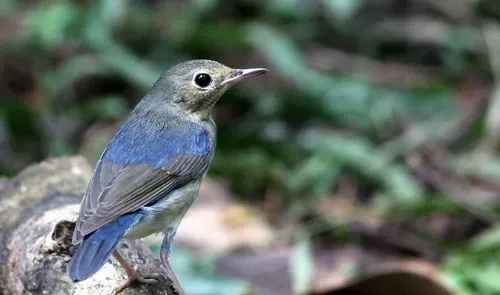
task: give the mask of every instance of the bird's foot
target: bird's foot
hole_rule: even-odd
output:
[[[178,295],[184,295],[184,292],[177,277],[174,272],[173,269],[170,264],[168,257],[167,252],[162,252],[161,255],[161,260],[167,274],[167,276],[170,280],[172,284],[172,286],[176,291]]]
[[[119,294],[132,285],[138,283],[149,284],[153,284],[157,283],[161,280],[163,276],[161,274],[157,273],[144,274],[140,274],[135,270],[128,272],[128,277],[127,281],[116,288],[115,289],[114,294]]]

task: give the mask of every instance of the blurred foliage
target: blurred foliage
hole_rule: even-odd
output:
[[[447,214],[450,224],[459,224],[459,233],[450,234],[448,229],[423,235],[426,239],[446,248],[445,255],[436,261],[444,268],[448,282],[466,294],[500,294],[500,287],[495,278],[500,276],[499,236],[496,222],[499,210],[500,163],[496,151],[498,111],[488,101],[494,82],[495,71],[490,64],[496,53],[484,43],[482,31],[485,19],[498,26],[500,8],[496,1],[423,1],[362,0],[264,1],[236,0],[151,1],[113,0],[85,1],[11,1],[0,4],[0,174],[12,175],[30,163],[49,156],[82,153],[95,161],[111,134],[164,69],[184,60],[194,58],[211,58],[235,67],[265,66],[272,70],[268,76],[234,88],[221,101],[216,114],[218,125],[218,150],[210,174],[226,180],[234,193],[259,205],[275,225],[307,225],[309,218],[322,214],[315,206],[322,200],[345,194],[346,188],[355,204],[385,222],[398,219],[417,227],[423,217]],[[308,291],[313,240],[296,244],[291,274],[298,295]],[[210,282],[221,285],[217,278],[193,284],[193,293],[211,289]],[[364,218],[363,214],[354,214],[342,221],[343,231],[350,231],[348,224]],[[320,231],[331,232],[332,240],[341,239],[335,231],[336,225],[326,222]],[[242,285],[227,281],[228,290],[217,294],[236,294]]]

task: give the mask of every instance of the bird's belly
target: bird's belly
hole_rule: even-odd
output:
[[[131,228],[124,236],[127,239],[138,239],[155,233],[162,232],[169,228],[176,227],[179,225],[180,221],[197,196],[201,181],[201,179],[189,183],[186,185],[170,193],[151,206],[143,207],[141,209],[145,216]]]

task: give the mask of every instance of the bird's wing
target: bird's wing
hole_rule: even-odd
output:
[[[84,236],[94,231],[119,216],[138,209],[142,206],[150,204],[190,181],[199,177],[208,169],[212,156],[212,149],[206,148],[199,150],[193,149],[181,152],[181,148],[164,159],[162,167],[156,168],[149,163],[119,164],[106,157],[107,151],[105,151],[95,170],[81,206],[80,213],[74,232],[73,243],[78,244]],[[174,140],[179,147],[186,146],[213,144],[210,138],[204,137],[209,143],[200,143],[200,137],[185,136],[181,139],[177,138]],[[142,152],[149,153],[147,144]],[[141,149],[135,148],[135,150],[141,151]]]

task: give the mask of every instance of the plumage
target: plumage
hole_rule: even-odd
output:
[[[194,60],[177,65],[160,77],[150,91],[134,109],[129,117],[113,137],[100,157],[82,201],[73,236],[73,243],[76,249],[68,266],[68,274],[72,280],[79,281],[88,278],[100,269],[112,252],[121,264],[126,268],[129,280],[117,290],[124,290],[133,280],[150,281],[143,278],[117,254],[115,247],[122,238],[140,238],[156,232],[164,232],[166,237],[162,246],[162,262],[168,274],[175,283],[181,294],[181,289],[168,261],[168,255],[171,242],[181,219],[196,197],[202,180],[214,156],[216,127],[211,117],[211,110],[219,98],[235,81],[261,74],[268,70],[261,69],[245,70],[234,70],[213,61],[203,60]],[[196,78],[202,72],[205,85],[198,85]]]
[[[141,217],[139,212],[133,212],[119,217],[86,237],[79,246],[69,265],[69,276],[75,281],[79,281],[87,279],[98,270],[99,270],[106,261],[111,253],[125,233],[126,229],[136,222]]]
[[[83,200],[82,207],[73,238],[73,243],[78,244],[83,236],[87,235],[118,216],[155,202],[160,198],[168,196],[169,192],[203,175],[207,170],[213,156],[215,141],[215,130],[212,123],[197,123],[186,120],[172,124],[173,120],[167,120],[163,126],[145,121],[140,114],[133,114],[117,133],[102,156],[98,163],[89,186],[89,190]]]

